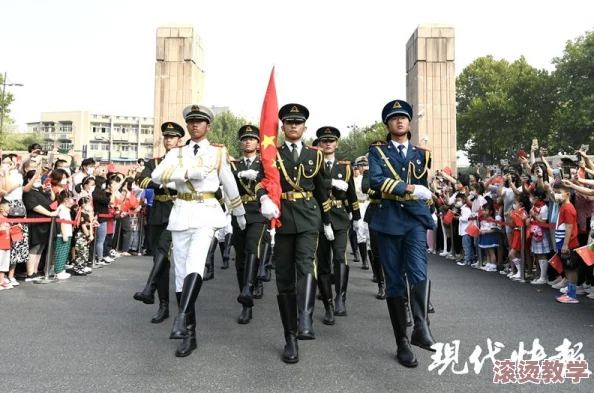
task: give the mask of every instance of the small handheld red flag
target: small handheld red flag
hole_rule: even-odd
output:
[[[588,266],[590,266],[594,265],[594,251],[588,246],[585,246],[575,249],[576,252]]]
[[[274,78],[275,68],[273,67],[271,73],[262,108],[260,123],[260,153],[264,171],[264,179],[262,179],[261,184],[266,190],[269,197],[277,206],[280,211],[280,199],[282,191],[280,183],[280,174],[276,166],[277,146],[278,129],[279,125],[278,120],[278,104]],[[277,219],[272,219],[271,224],[272,228],[281,227],[281,222]]]
[[[549,260],[549,263],[560,275],[563,271],[563,265],[561,260],[558,254],[556,254]]]

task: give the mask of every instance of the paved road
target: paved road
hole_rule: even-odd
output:
[[[46,285],[22,284],[19,289],[0,292],[0,379],[3,391],[12,392],[377,392],[403,391],[407,392],[546,391],[593,392],[594,377],[579,384],[495,386],[492,382],[492,366],[488,359],[478,376],[471,370],[467,375],[455,375],[449,369],[441,374],[427,369],[432,362],[431,353],[415,347],[420,366],[415,369],[406,369],[395,362],[395,346],[385,302],[375,299],[376,287],[371,281],[371,272],[360,270],[360,264],[352,263],[347,304],[349,317],[337,318],[337,324],[331,328],[322,324],[323,306],[317,302],[314,326],[317,339],[300,343],[300,362],[294,365],[286,365],[280,359],[284,341],[272,282],[265,284],[265,297],[257,302],[252,323],[242,326],[234,321],[241,308],[236,302],[237,291],[234,269],[220,270],[218,260],[215,280],[205,283],[198,302],[198,350],[188,358],[178,359],[173,354],[178,341],[168,339],[172,318],[159,325],[148,323],[156,307],[143,305],[131,298],[144,284],[151,261],[149,257],[128,257],[87,277]],[[503,343],[506,347],[496,359],[505,359],[522,340],[530,350],[533,339],[538,338],[550,357],[566,337],[573,343],[583,342],[586,360],[594,361],[594,300],[584,300],[578,305],[559,305],[554,300],[555,293],[551,288],[514,283],[499,275],[460,267],[439,257],[430,256],[430,275],[433,281],[432,301],[437,311],[431,318],[432,331],[437,341],[461,340],[459,361],[466,361],[477,344],[486,352],[488,338]]]

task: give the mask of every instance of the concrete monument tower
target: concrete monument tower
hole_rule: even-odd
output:
[[[406,45],[406,71],[407,100],[414,108],[414,118],[412,124],[412,142],[417,145],[432,151],[432,169],[441,168],[448,166],[455,171],[457,158],[456,119],[456,79],[454,62],[455,58],[454,45],[454,27],[445,25],[420,25],[413,34]]]
[[[154,128],[153,151],[154,156],[161,156],[164,152],[162,145],[160,125],[166,121],[174,121],[185,127],[185,122],[182,114],[184,107],[192,103],[204,103],[204,54],[203,41],[195,32],[192,26],[186,25],[159,26],[156,37],[155,91],[154,112]]]

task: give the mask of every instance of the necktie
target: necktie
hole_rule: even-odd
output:
[[[248,170],[251,164],[251,160],[246,158],[245,161],[245,165]]]
[[[296,163],[298,161],[299,157],[298,151],[297,149],[297,145],[294,143],[291,144],[292,150],[292,157],[294,162]]]
[[[197,145],[196,143],[194,146],[194,155],[196,155],[198,151],[199,147],[198,143]]]
[[[332,166],[330,161],[327,161],[326,164],[326,171],[328,175],[331,173]]]
[[[404,152],[403,150],[405,146],[403,145],[399,145],[398,148],[400,155],[400,156],[404,162],[405,158],[406,160],[406,155],[405,157]]]

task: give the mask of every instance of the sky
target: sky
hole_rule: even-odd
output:
[[[524,55],[532,66],[553,70],[552,59],[562,54],[566,42],[594,28],[594,2],[565,0],[561,8],[558,1],[509,0],[489,1],[375,1],[355,2],[328,0],[273,1],[125,0],[0,0],[0,72],[7,72],[9,83],[22,83],[24,87],[6,87],[16,97],[10,112],[20,130],[29,122],[39,121],[40,112],[85,110],[125,115],[153,116],[156,31],[158,26],[172,24],[192,24],[205,43],[205,105],[229,106],[233,112],[254,122],[258,120],[271,68],[275,66],[279,106],[291,102],[301,103],[310,109],[308,137],[319,127],[333,125],[348,134],[348,125],[364,126],[380,120],[381,109],[389,100],[406,97],[405,45],[420,24],[448,24],[456,29],[456,74],[478,57],[489,54],[512,61]]]

